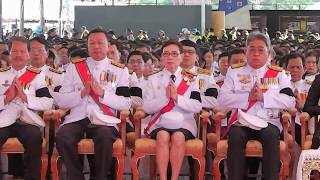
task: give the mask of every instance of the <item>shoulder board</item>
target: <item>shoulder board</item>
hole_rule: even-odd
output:
[[[73,57],[72,59],[71,57],[71,62],[74,64],[85,61],[87,59],[85,58],[77,57]]]
[[[60,70],[52,68],[51,66],[49,69],[50,71],[58,74],[62,74],[62,72]]]
[[[129,70],[129,74],[132,75],[134,71],[133,70]]]
[[[198,74],[202,74],[209,75],[209,77],[212,73],[212,71],[207,69],[199,68],[198,67],[197,72]]]
[[[40,69],[32,66],[28,66],[30,67],[27,67],[27,70],[34,73],[38,74],[42,71]]]
[[[306,79],[305,82],[306,84],[311,85],[312,85],[313,81],[309,80]]]
[[[280,67],[275,65],[269,65],[268,68],[275,71],[276,71],[280,72],[284,69]]]
[[[151,73],[147,76],[145,77],[147,78],[152,75],[156,74],[162,71],[164,69],[160,69],[156,70]]]
[[[242,67],[246,65],[246,63],[244,62],[242,63],[240,63],[231,65],[231,68],[234,69]]]
[[[5,68],[0,68],[0,72],[5,72],[11,69],[11,67],[3,67]]]
[[[122,69],[125,67],[125,64],[118,63],[113,61],[111,61],[111,64]]]
[[[189,70],[183,69],[182,73],[183,72],[184,72],[189,75],[196,76],[198,75],[196,73]]]

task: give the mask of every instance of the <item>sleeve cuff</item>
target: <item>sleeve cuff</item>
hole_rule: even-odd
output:
[[[6,96],[2,95],[0,97],[0,110],[3,110],[5,106],[5,102],[4,101],[5,97]]]

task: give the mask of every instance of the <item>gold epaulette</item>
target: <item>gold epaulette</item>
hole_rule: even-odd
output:
[[[118,63],[113,61],[111,61],[111,64],[122,69],[125,67],[125,64]]]
[[[242,67],[246,65],[246,62],[241,62],[243,63],[239,63],[231,65],[231,68],[234,69]]]
[[[309,80],[306,79],[305,82],[306,84],[311,85],[312,85],[313,81]]]
[[[11,67],[3,67],[5,68],[0,68],[0,72],[5,72],[11,69]]]
[[[280,67],[275,65],[269,65],[268,68],[275,71],[276,71],[280,72],[284,69]]]
[[[39,74],[41,71],[41,69],[31,66],[27,67],[27,70],[34,73]]]
[[[51,66],[49,69],[50,71],[58,74],[62,74],[62,72],[60,70],[52,68]]]
[[[199,74],[204,74],[210,76],[212,73],[212,71],[207,69],[199,68],[197,70],[198,75]]]
[[[87,58],[83,58],[76,56],[78,57],[73,57],[71,58],[71,62],[74,64],[85,61],[86,59]]]
[[[190,75],[195,76],[197,76],[197,73],[191,71],[186,69],[183,69],[183,71]]]
[[[152,75],[156,74],[162,71],[164,69],[159,69],[155,70],[151,73],[144,77],[147,78]]]

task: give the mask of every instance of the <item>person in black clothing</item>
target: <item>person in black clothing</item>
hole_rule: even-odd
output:
[[[318,75],[316,75],[315,79],[312,84],[309,90],[308,96],[305,104],[303,110],[308,113],[311,117],[320,115],[320,107],[318,104],[320,96],[320,76]],[[316,119],[316,124],[315,131],[313,135],[311,149],[318,149],[320,145],[320,129],[318,119]]]

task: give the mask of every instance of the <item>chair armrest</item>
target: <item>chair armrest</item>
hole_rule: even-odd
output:
[[[305,143],[306,138],[307,134],[307,127],[308,121],[310,118],[309,114],[305,112],[302,112],[300,115],[301,131],[301,147],[302,145],[302,148]]]
[[[282,121],[283,131],[284,141],[288,148],[288,133],[289,121],[291,116],[290,113],[286,112],[283,112],[281,118],[282,116]]]
[[[145,114],[142,107],[138,107],[136,110],[135,114],[133,115],[134,125],[136,139],[140,138],[141,136],[141,119],[145,117]]]
[[[214,114],[215,128],[215,132],[219,141],[221,138],[221,123],[222,119],[226,118],[226,114],[222,111],[221,110],[213,109]]]
[[[295,140],[295,123],[296,113],[299,111],[295,108],[291,108],[287,110],[291,117],[291,123],[289,125],[288,131],[291,135],[294,142]]]
[[[205,111],[203,111],[201,112],[202,128],[202,136],[203,150],[203,154],[204,156],[206,152],[207,142],[207,125],[209,120],[209,116],[210,116],[209,112]]]
[[[120,131],[121,140],[123,145],[123,153],[127,152],[125,151],[126,147],[126,120],[129,114],[129,111],[121,111],[120,114],[120,118],[121,122],[119,128],[120,128],[119,132]]]

